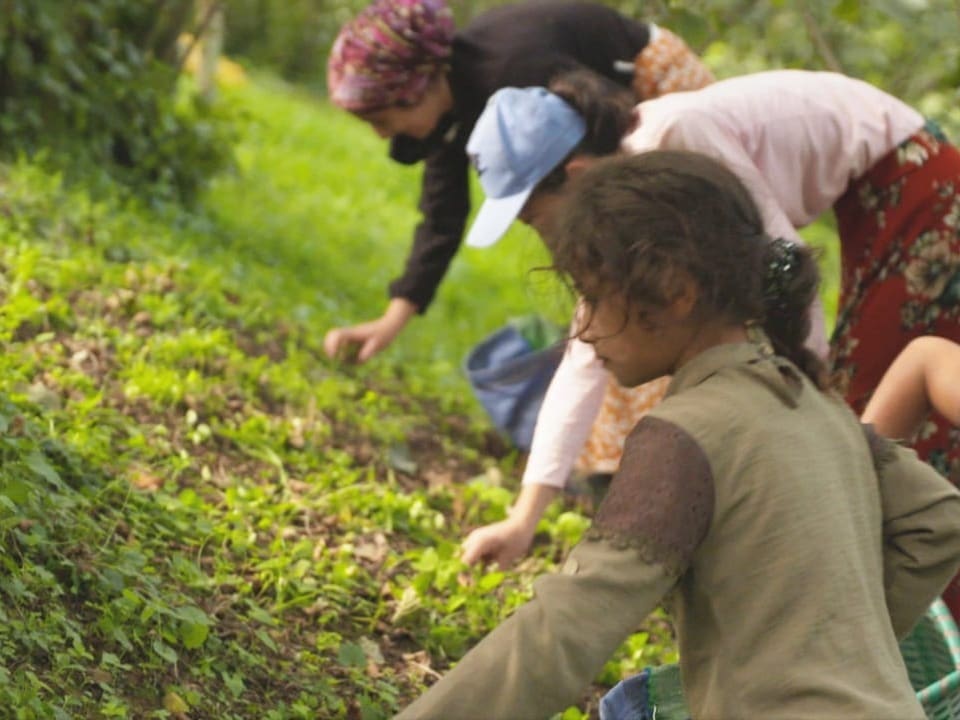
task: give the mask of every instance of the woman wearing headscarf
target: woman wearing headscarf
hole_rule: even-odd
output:
[[[390,138],[390,157],[401,164],[425,163],[419,207],[422,214],[403,273],[389,287],[390,300],[381,318],[327,332],[324,348],[331,357],[340,356],[352,345],[361,363],[387,347],[415,314],[425,312],[461,243],[469,208],[467,140],[490,95],[504,86],[545,86],[552,78],[572,70],[588,69],[631,89],[637,99],[653,98],[673,91],[700,89],[714,80],[710,72],[680,38],[663,28],[629,19],[603,5],[575,0],[531,0],[486,11],[458,32],[444,0],[377,0],[341,29],[328,60],[328,90],[332,102],[370,124],[379,135]],[[630,390],[609,383],[594,429],[576,466],[586,472],[612,473],[619,463],[625,431],[664,394],[664,382]]]

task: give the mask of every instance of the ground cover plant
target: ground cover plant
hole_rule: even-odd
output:
[[[0,646],[0,705],[17,718],[383,718],[404,704],[528,596],[532,576],[552,569],[588,524],[590,503],[573,497],[553,506],[542,523],[533,555],[512,571],[465,568],[456,556],[467,528],[502,517],[517,485],[518,457],[489,428],[458,369],[465,350],[512,315],[539,309],[560,319],[569,308],[563,290],[529,268],[546,262],[536,237],[520,229],[492,250],[462,252],[432,309],[381,360],[361,368],[330,363],[319,348],[325,328],[378,312],[387,280],[400,268],[414,217],[417,172],[387,164],[384,145],[359,124],[308,95],[268,78],[256,78],[225,97],[242,119],[236,173],[219,177],[189,208],[131,199],[118,190],[95,195],[24,160],[0,169]],[[661,612],[627,641],[568,719],[595,712],[597,693],[634,669],[676,660],[668,618]]]
[[[383,308],[386,284],[401,268],[415,217],[419,170],[388,163],[383,141],[315,96],[262,75],[223,91],[214,107],[175,92],[175,35],[196,25],[182,0],[164,4],[173,14],[109,0],[84,0],[64,16],[60,3],[14,1],[3,28],[0,124],[6,138],[0,184],[0,715],[21,718],[384,718],[408,701],[528,596],[532,577],[552,569],[589,523],[590,500],[573,496],[552,506],[541,525],[533,555],[513,570],[467,569],[456,557],[466,529],[504,516],[518,481],[520,459],[490,428],[469,392],[459,365],[467,349],[510,317],[536,310],[560,321],[569,315],[569,299],[545,274],[528,271],[548,262],[534,234],[518,228],[493,249],[461,252],[430,313],[415,322],[385,355],[363,368],[331,364],[319,348],[326,328],[375,316]],[[779,65],[841,69],[884,86],[956,130],[956,9],[948,2],[818,0],[803,4],[688,1],[629,7],[683,34],[722,76]],[[318,61],[338,24],[364,3],[357,0],[259,1],[230,3],[229,49],[316,86]],[[598,694],[626,673],[676,659],[668,616],[659,612],[625,643],[567,719],[595,715]],[[803,232],[823,253],[824,303],[831,318],[836,304],[837,248],[828,218]],[[66,182],[49,169],[63,156],[75,157]],[[456,6],[460,21],[498,0]],[[129,169],[107,179],[90,161]],[[137,199],[113,183],[119,177],[141,188]],[[35,161],[13,161],[19,151],[42,149]],[[235,169],[211,178],[233,155]],[[110,27],[126,28],[126,44]]]
[[[128,717],[218,718],[387,717],[528,596],[531,576],[551,568],[588,522],[575,501],[553,507],[534,556],[513,572],[467,570],[455,556],[465,529],[503,515],[516,481],[516,456],[488,429],[459,372],[459,359],[478,334],[550,295],[525,269],[543,261],[535,239],[518,233],[506,273],[503,256],[475,254],[457,266],[436,311],[419,323],[388,360],[364,369],[334,366],[319,351],[323,330],[331,323],[370,312],[383,301],[382,287],[401,261],[412,216],[412,174],[386,173],[382,145],[365,130],[307,96],[262,79],[231,97],[246,118],[236,174],[221,178],[191,210],[131,200],[119,192],[95,196],[26,161],[4,167],[0,176],[0,556],[0,704],[19,718]],[[601,680],[608,684],[633,667],[673,658],[669,624],[657,617],[614,658]]]

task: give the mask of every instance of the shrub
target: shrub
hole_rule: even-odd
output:
[[[195,24],[193,0],[156,0],[134,3],[117,0],[9,0],[0,19],[0,150],[6,157],[19,154],[34,155],[42,149],[52,150],[49,157],[70,167],[92,164],[116,175],[132,186],[162,186],[182,198],[190,198],[205,178],[228,163],[230,130],[223,111],[206,106],[194,97],[177,92],[180,67],[176,42],[181,33]]]

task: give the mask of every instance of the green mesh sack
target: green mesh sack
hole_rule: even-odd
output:
[[[900,647],[908,672],[909,677],[928,718],[932,720],[960,720],[960,635],[955,622],[943,601],[938,599],[931,606],[913,631],[901,642]]]
[[[682,688],[681,677],[679,666],[674,664],[651,668],[650,689],[650,703],[655,712],[654,717],[658,720],[687,720],[690,716],[686,706]]]
[[[960,720],[960,631],[943,601],[938,599],[933,603],[910,635],[901,642],[900,647],[911,683],[929,720]],[[689,715],[684,703],[679,666],[668,665],[649,669],[620,683],[605,696],[601,704],[601,720],[688,720]]]

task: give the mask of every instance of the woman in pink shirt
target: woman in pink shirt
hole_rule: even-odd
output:
[[[797,230],[832,208],[836,214],[842,254],[842,277],[837,319],[829,350],[836,385],[856,412],[862,412],[880,378],[901,350],[916,336],[934,335],[960,341],[960,153],[915,110],[869,84],[839,74],[785,70],[725,79],[701,90],[665,96],[631,108],[596,77],[576,73],[556,80],[553,94],[541,88],[505,89],[492,96],[467,145],[488,198],[467,238],[468,244],[491,245],[518,215],[543,234],[563,197],[565,181],[598,154],[594,140],[603,127],[633,125],[622,139],[621,150],[632,154],[654,149],[690,150],[712,156],[734,171],[754,196],[769,234],[799,241]],[[544,400],[520,496],[508,520],[476,530],[464,544],[468,561],[491,559],[505,564],[526,551],[543,508],[566,481],[594,420],[609,378],[590,347],[573,340]],[[960,479],[960,446],[949,421],[934,415],[913,441],[919,454],[957,484]],[[572,139],[560,164],[543,162],[543,127],[565,128]],[[960,614],[960,588],[951,586],[946,597],[955,615]],[[809,338],[810,346],[824,348],[823,336]]]

